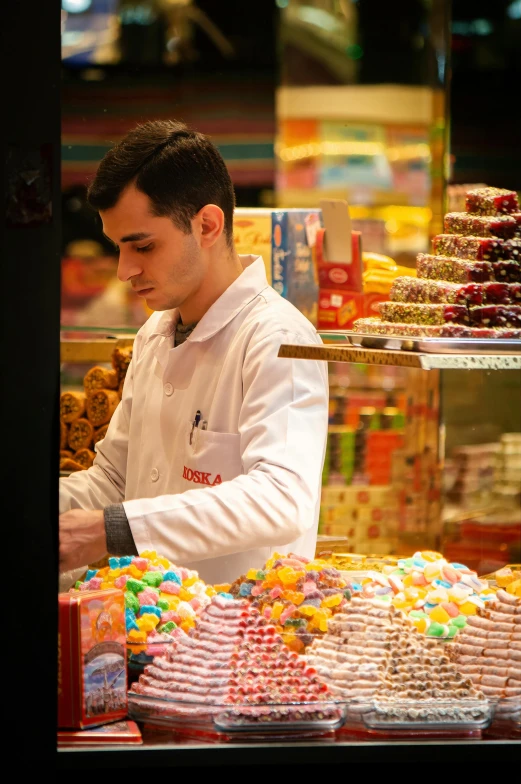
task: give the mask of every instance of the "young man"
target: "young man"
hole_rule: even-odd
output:
[[[104,232],[119,248],[118,277],[132,286],[154,312],[137,334],[122,396],[92,467],[60,481],[60,561],[62,572],[98,560],[107,553],[122,555],[154,550],[180,565],[196,569],[207,583],[232,581],[252,566],[260,567],[275,549],[314,556],[328,418],[327,363],[277,358],[280,344],[321,344],[310,322],[268,285],[262,257],[238,256],[233,245],[234,190],[222,156],[208,138],[176,122],[156,121],[135,128],[104,157],[89,191],[89,203],[100,212]]]

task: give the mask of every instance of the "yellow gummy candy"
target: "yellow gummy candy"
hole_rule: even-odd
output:
[[[152,551],[146,550],[141,553],[140,552],[140,557],[152,560],[154,560],[158,557],[156,551]]]
[[[327,596],[323,601],[321,606],[330,608],[338,606],[342,601],[343,597],[341,594]]]
[[[169,561],[164,557],[158,556],[157,559],[157,563],[162,566],[166,569],[169,569],[171,565]]]
[[[217,584],[213,586],[213,590],[217,593],[223,592],[228,593],[231,586],[230,584]],[[207,592],[210,587],[211,586],[207,586]]]
[[[441,572],[441,567],[438,563],[434,562],[435,563],[427,563],[424,568],[424,575],[426,580],[430,582],[439,576]]]
[[[259,570],[252,568],[250,569],[249,569],[246,575],[246,579],[251,580],[256,580],[257,578],[257,574]]]
[[[288,591],[284,591],[283,598],[298,606],[303,602],[305,598],[304,594],[300,592],[287,590]]]
[[[153,630],[158,624],[160,620],[155,614],[147,613],[140,617],[141,618],[136,619],[136,623],[141,631],[147,632]]]
[[[318,612],[319,608],[316,607],[311,605],[305,605],[305,604],[299,607],[299,613],[308,617],[312,617],[313,616]]]
[[[110,589],[114,587],[112,582],[106,581],[108,580],[103,580],[100,586],[100,590],[105,590]]]
[[[413,624],[419,632],[423,634],[426,631],[427,627],[427,619],[423,618],[415,618],[410,620],[414,621],[413,622]]]
[[[515,581],[506,586],[505,590],[509,593],[516,596],[521,596],[521,580],[515,580]]]
[[[109,571],[110,571],[110,567],[106,566],[101,569],[99,569],[96,575],[96,577],[101,578],[105,578]]]
[[[110,569],[107,575],[107,579],[113,581],[118,578],[121,574],[121,570],[122,569],[119,568],[115,569]]]
[[[193,597],[191,593],[183,587],[181,587],[178,596],[181,601],[184,601],[189,602]]]
[[[433,608],[430,614],[431,621],[435,621],[441,624],[445,624],[449,622],[450,618],[449,614],[440,606],[436,606],[438,607]]]
[[[192,575],[183,581],[183,586],[188,588],[189,587],[193,586],[198,580],[199,579],[197,575]]]
[[[402,580],[404,587],[411,587],[413,584],[413,578],[412,574],[407,574]]]
[[[190,619],[185,619],[180,625],[181,629],[187,633],[195,626],[195,622],[194,621]]]
[[[288,585],[295,584],[297,579],[295,572],[291,567],[282,567],[278,573],[278,577],[284,585]]]
[[[403,594],[402,595],[396,594],[392,599],[392,604],[398,609],[405,609],[411,605],[411,601],[405,598]]]
[[[477,607],[474,603],[470,602],[463,602],[459,607],[460,613],[468,616],[473,615],[477,613]]]
[[[282,612],[284,608],[284,605],[280,602],[275,602],[272,609],[272,619],[277,620],[279,619]]]
[[[218,594],[217,593],[217,592],[213,586],[207,586],[205,592],[207,596],[212,597]]]
[[[131,564],[128,569],[128,574],[129,574],[135,579],[140,580],[144,573],[133,564]]]
[[[128,633],[128,640],[131,642],[135,642],[137,643],[146,641],[147,636],[145,631],[138,631],[132,628]]]
[[[444,560],[443,555],[437,552],[433,551],[423,551],[420,555],[423,560],[430,562],[434,562],[438,560]]]

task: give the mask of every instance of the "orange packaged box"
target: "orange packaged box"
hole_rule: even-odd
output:
[[[58,727],[80,729],[122,719],[127,715],[127,682],[125,607],[123,591],[116,589],[63,593],[58,595],[59,613],[58,646]]]

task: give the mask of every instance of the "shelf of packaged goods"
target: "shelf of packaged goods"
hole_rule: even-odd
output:
[[[134,339],[134,335],[122,337],[91,339],[62,339],[60,343],[60,356],[61,362],[82,363],[111,363],[112,354],[115,348],[122,348],[133,345]]]
[[[374,365],[388,365],[423,369],[427,370],[438,369],[474,369],[478,370],[487,369],[506,369],[517,370],[521,369],[521,353],[511,354],[436,354],[384,349],[369,349],[352,346],[314,345],[300,345],[282,344],[278,356],[284,358],[323,360],[331,362],[341,362],[360,363]]]

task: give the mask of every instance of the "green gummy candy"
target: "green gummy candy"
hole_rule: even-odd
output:
[[[419,619],[423,618],[427,618],[428,616],[427,614],[421,611],[417,610],[412,610],[409,614],[410,617]]]
[[[462,615],[458,615],[457,617],[451,620],[451,625],[452,625],[458,628],[464,628],[467,624],[467,620],[466,616]]]
[[[258,570],[255,579],[258,580],[264,580],[266,576],[266,572],[262,570]]]
[[[392,575],[401,577],[406,575],[404,574],[406,574],[404,569],[398,568],[399,569],[395,569],[391,574]]]
[[[159,599],[156,606],[160,608],[160,609],[164,611],[168,611],[169,609],[169,602],[163,599]]]
[[[449,638],[453,638],[458,632],[459,630],[457,626],[452,625],[450,626],[449,627],[449,631],[448,636]]]
[[[148,572],[144,574],[142,578],[142,582],[151,587],[156,588],[160,585],[163,580],[163,576],[162,572],[156,571]]]
[[[176,626],[175,622],[171,621],[169,621],[160,627],[159,631],[161,632],[168,633],[170,632],[176,628]]]
[[[350,600],[352,597],[352,593],[350,589],[345,589],[343,592],[344,598],[347,598],[345,599]]]
[[[82,581],[77,581],[75,584],[75,589],[79,589],[82,584]]]
[[[290,618],[285,621],[284,626],[287,627],[294,627],[298,628],[303,626],[306,625],[306,621],[303,619],[298,619]]]
[[[124,597],[125,601],[125,607],[132,610],[136,613],[140,611],[140,606],[139,601],[135,595],[135,594],[130,591],[125,591]]]
[[[436,622],[432,622],[426,632],[428,636],[433,636],[438,637],[444,635],[445,629],[443,625]]]
[[[144,590],[147,586],[143,581],[137,580],[131,578],[127,581],[126,586],[127,591],[131,591],[132,593],[136,594]]]

